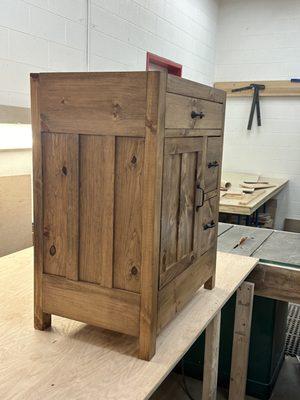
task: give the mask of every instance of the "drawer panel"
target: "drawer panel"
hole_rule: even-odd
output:
[[[218,196],[209,199],[204,202],[203,206],[199,209],[198,214],[198,219],[198,254],[201,255],[211,248],[215,245],[217,240],[218,218]]]
[[[204,174],[204,186],[205,192],[209,192],[217,189],[219,176],[221,169],[222,147],[222,137],[207,137],[207,147],[205,163]]]
[[[174,94],[170,93],[166,93],[166,106],[165,127],[168,129],[222,129],[223,123],[223,105],[219,103]],[[197,113],[202,113],[202,117],[198,116],[192,117],[192,112]]]

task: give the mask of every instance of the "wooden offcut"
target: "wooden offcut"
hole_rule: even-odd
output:
[[[39,330],[49,326],[51,313],[139,337],[139,358],[149,360],[155,353],[157,333],[177,314],[203,284],[212,289],[214,284],[220,176],[224,122],[225,96],[223,92],[197,83],[168,76],[161,72],[124,72],[118,73],[72,73],[32,74],[32,115],[34,138],[35,257],[35,325]],[[192,118],[192,110],[203,117]],[[180,129],[189,129],[182,137]]]

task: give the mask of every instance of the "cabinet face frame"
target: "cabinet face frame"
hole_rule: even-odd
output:
[[[164,158],[167,153],[182,154],[184,159],[189,159],[191,154],[195,154],[193,163],[197,164],[195,172],[197,182],[202,179],[207,137],[221,135],[221,130],[191,132],[183,132],[183,136],[187,133],[187,139],[181,137],[182,131],[173,132],[177,137],[165,137],[166,91],[185,95],[202,93],[206,100],[218,102],[224,98],[219,92],[197,84],[182,80],[175,80],[160,72],[136,73],[90,73],[88,80],[91,89],[91,82],[102,74],[105,79],[125,79],[125,87],[127,89],[129,80],[134,79],[133,87],[137,88],[136,75],[139,82],[145,83],[145,88],[139,88],[138,99],[145,97],[145,102],[137,112],[137,120],[130,115],[122,125],[119,120],[122,116],[122,108],[114,99],[112,111],[105,105],[103,109],[106,126],[95,132],[96,118],[94,111],[92,115],[94,120],[84,131],[86,115],[80,114],[80,131],[76,132],[76,126],[69,116],[62,124],[63,132],[56,132],[49,128],[58,126],[63,117],[61,110],[65,107],[72,109],[72,100],[76,106],[74,113],[83,99],[74,98],[75,89],[63,83],[66,74],[70,80],[75,79],[82,80],[79,86],[85,84],[87,76],[82,73],[60,74],[31,74],[32,121],[34,144],[33,152],[34,174],[35,268],[34,276],[35,294],[35,327],[42,330],[50,326],[52,313],[139,337],[139,357],[148,361],[154,354],[157,333],[172,317],[174,302],[171,312],[164,305],[165,315],[161,307],[168,293],[178,294],[182,306],[188,300],[187,292],[191,294],[213,275],[215,262],[215,249],[210,249],[204,258],[197,257],[192,263],[175,270],[174,279],[169,281],[159,290],[160,247],[163,168]],[[141,238],[140,285],[133,289],[129,287],[116,288],[108,266],[113,253],[108,254],[106,259],[107,274],[96,276],[94,270],[89,271],[89,275],[82,278],[84,274],[76,265],[84,265],[85,259],[74,258],[77,237],[70,234],[73,228],[76,232],[76,219],[82,208],[73,200],[78,196],[79,186],[70,189],[64,182],[65,178],[77,180],[76,175],[81,168],[81,164],[61,154],[61,161],[73,166],[70,171],[62,169],[62,187],[57,188],[68,200],[76,214],[69,213],[68,222],[70,226],[64,221],[64,226],[68,236],[67,250],[64,256],[65,266],[62,276],[51,275],[52,268],[44,270],[45,238],[48,234],[44,229],[45,214],[44,205],[45,182],[43,180],[43,137],[48,134],[47,141],[54,135],[58,135],[65,148],[64,138],[72,134],[72,154],[76,154],[84,142],[85,149],[94,147],[89,138],[94,134],[105,143],[116,143],[118,136],[125,140],[128,137],[141,139],[143,143],[143,178],[141,184],[142,201],[141,220]],[[60,98],[59,85],[67,87],[72,96]],[[59,101],[59,121],[55,117],[55,101]],[[181,260],[192,255],[183,248]],[[193,253],[199,253],[198,244],[193,242]],[[106,171],[103,179],[110,180],[111,172]],[[121,106],[126,96],[122,92],[119,99]],[[185,288],[193,278],[191,290]],[[56,76],[58,80],[57,86],[52,86]],[[203,193],[203,200],[207,200],[207,194]],[[94,91],[92,96],[102,95]],[[203,268],[203,273],[199,274],[199,267]],[[110,132],[112,126],[121,131],[114,130]],[[132,106],[126,104],[126,111]],[[146,122],[142,126],[142,116]],[[98,305],[105,304],[102,310]],[[194,203],[198,195],[196,190]],[[125,318],[118,318],[119,313]],[[48,92],[50,100],[47,104]],[[183,90],[189,93],[179,93]],[[111,235],[111,228],[107,234]],[[192,88],[195,92],[190,94]],[[56,300],[61,296],[61,301]]]

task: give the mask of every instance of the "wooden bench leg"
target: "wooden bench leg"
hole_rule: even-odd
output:
[[[221,315],[221,311],[219,311],[214,318],[206,328],[205,341],[204,373],[203,377],[203,381],[202,400],[215,400],[217,397],[217,387],[218,369],[219,349],[220,327]]]
[[[248,359],[251,326],[254,290],[254,284],[249,282],[243,282],[237,291],[234,329],[233,344],[230,379],[229,400],[241,400],[245,398],[246,384],[247,379]]]

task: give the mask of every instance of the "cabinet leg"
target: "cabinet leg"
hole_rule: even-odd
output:
[[[211,276],[204,284],[204,288],[210,290],[212,290],[215,286],[215,274]]]
[[[45,312],[35,310],[34,321],[34,328],[38,330],[44,330],[50,327],[51,325],[51,314],[43,313]]]

